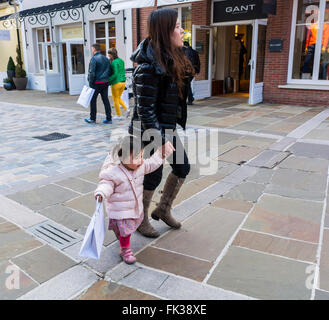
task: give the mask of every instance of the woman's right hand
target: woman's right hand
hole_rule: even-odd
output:
[[[175,149],[171,142],[167,141],[163,146],[159,148],[162,155],[162,158],[165,159],[169,157],[175,150]]]
[[[102,202],[103,200],[102,196],[101,195],[97,195],[96,194],[95,199],[99,201],[97,202]]]

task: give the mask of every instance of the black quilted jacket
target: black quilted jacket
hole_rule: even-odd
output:
[[[133,74],[133,84],[135,100],[134,110],[132,120],[129,127],[129,133],[132,134],[134,128],[134,133],[141,131],[141,135],[146,129],[155,129],[160,131],[164,142],[165,138],[164,133],[164,129],[176,129],[177,123],[185,130],[187,118],[187,107],[186,102],[187,92],[185,88],[183,93],[184,97],[183,101],[179,98],[177,85],[172,79],[160,66],[156,61],[153,49],[149,44],[149,39],[145,39],[140,45],[138,49],[132,55],[131,60],[137,63],[138,65]]]

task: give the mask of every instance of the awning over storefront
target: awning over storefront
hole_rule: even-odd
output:
[[[158,6],[173,5],[177,5],[187,3],[199,1],[202,1],[200,0],[158,0],[157,3]]]
[[[276,0],[232,0],[218,1],[214,0],[213,3],[213,23],[227,22],[231,21],[250,20],[267,18],[269,14],[276,14]]]
[[[39,15],[58,12],[59,11],[71,10],[73,9],[82,8],[88,5],[90,6],[90,11],[97,7],[101,1],[101,7],[107,7],[108,11],[115,11],[111,7],[111,0],[101,0],[103,1],[95,0],[70,0],[72,1],[62,2],[55,4],[44,6],[29,9],[18,12],[18,18],[22,19],[26,17]],[[12,15],[8,15],[0,17],[0,21],[11,19],[15,19],[15,14],[10,14]]]
[[[111,3],[112,8],[110,9],[113,11],[118,11],[126,9],[137,8],[149,7],[154,6],[155,2],[154,0],[112,0]]]

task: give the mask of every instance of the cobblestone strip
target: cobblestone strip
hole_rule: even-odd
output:
[[[178,300],[255,300],[253,298],[226,290],[218,288],[189,279],[162,271],[147,267],[137,262],[134,266],[127,266],[126,264],[122,263],[106,275],[105,280],[110,281],[143,291],[150,294],[155,295],[163,299]]]
[[[48,281],[37,287],[26,294],[17,299],[20,300],[67,300],[71,299],[82,291],[89,287],[99,280],[99,277],[93,272],[80,265],[78,265],[71,268],[60,274]]]

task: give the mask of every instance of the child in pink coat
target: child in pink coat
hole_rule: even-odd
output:
[[[144,215],[143,208],[143,183],[145,175],[154,171],[160,167],[163,163],[165,158],[172,154],[175,149],[169,141],[157,150],[148,160],[143,159],[143,150],[137,138],[133,136],[127,136],[122,139],[120,144],[115,147],[112,153],[107,156],[103,165],[99,176],[100,181],[95,192],[95,197],[100,203],[104,198],[105,209],[109,217],[109,230],[113,230],[120,243],[121,250],[120,255],[123,260],[129,264],[135,263],[136,259],[130,247],[130,238],[132,233],[135,232],[143,220]]]

